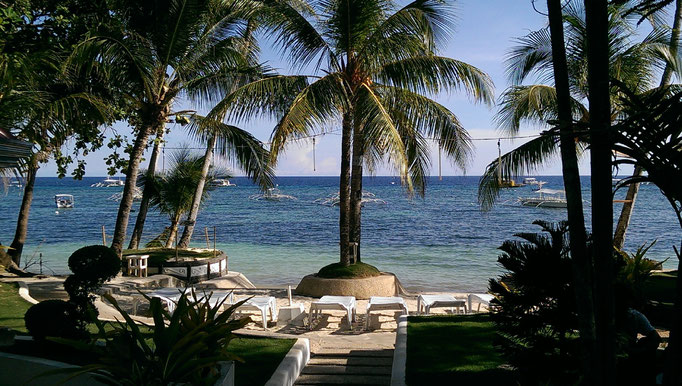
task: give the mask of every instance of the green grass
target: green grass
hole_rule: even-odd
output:
[[[514,374],[511,370],[501,367],[505,363],[492,344],[495,333],[494,325],[486,314],[472,315],[442,316],[413,316],[408,319],[406,381],[410,385],[431,384],[478,384],[483,385],[492,384],[497,385],[516,384]]]
[[[28,309],[33,305],[20,297],[18,293],[18,285],[14,283],[0,283],[0,327],[7,327],[22,333],[26,333],[26,330],[24,322],[24,315]]]
[[[341,279],[348,278],[359,278],[379,276],[380,272],[377,268],[371,265],[360,262],[361,263],[352,264],[348,266],[345,266],[340,263],[336,263],[325,266],[318,273],[318,277],[327,278],[337,278]]]
[[[148,248],[146,249],[125,250],[122,252],[123,256],[132,255],[141,255],[139,254],[149,255],[149,264],[157,265],[166,261],[172,261],[176,256],[176,250],[173,248]],[[203,252],[188,250],[179,250],[177,254],[181,257],[198,258],[196,259],[207,258],[213,258],[214,254],[212,250]],[[217,251],[217,255],[221,255],[222,251]]]
[[[263,385],[267,382],[283,359],[286,354],[291,348],[296,341],[293,339],[278,339],[246,337],[240,337],[231,341],[228,347],[228,351],[239,357],[246,362],[236,362],[235,375],[235,384],[240,386],[255,385]]]

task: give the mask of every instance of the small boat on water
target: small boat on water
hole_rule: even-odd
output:
[[[91,187],[121,187],[125,185],[125,181],[120,179],[108,178],[104,180],[91,185]]]
[[[237,184],[231,183],[229,179],[215,179],[209,183],[209,186],[214,187],[224,187],[237,186],[235,185]]]
[[[519,198],[519,202],[524,206],[553,208],[567,208],[567,203],[564,190],[559,190],[544,188],[535,191],[538,196],[530,197],[525,197]]]
[[[23,186],[22,181],[18,179],[13,178],[11,179],[10,179],[7,185],[9,186],[7,187],[23,188]]]
[[[133,200],[136,201],[142,200],[143,196],[143,193],[141,189],[137,187],[134,187],[133,192]],[[123,196],[123,192],[118,192],[109,197],[108,200],[117,201],[121,201],[121,200]]]
[[[260,201],[259,200],[275,201],[290,200],[296,200],[297,198],[293,196],[284,194],[277,188],[270,188],[263,193],[250,196],[249,199]]]
[[[69,194],[58,194],[54,196],[55,203],[57,208],[73,208],[75,204],[74,196]]]
[[[546,182],[544,181],[540,181],[533,177],[527,177],[523,179],[523,183],[524,185],[539,186],[546,184]]]
[[[510,180],[500,180],[498,184],[500,188],[516,188],[525,186],[525,184],[516,182],[512,179]]]

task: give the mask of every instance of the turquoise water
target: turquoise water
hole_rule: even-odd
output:
[[[434,177],[430,179],[425,199],[409,199],[397,180],[391,177],[366,178],[365,188],[387,202],[387,205],[367,204],[363,211],[363,260],[385,271],[394,272],[407,287],[414,290],[480,291],[485,289],[489,278],[499,274],[496,248],[515,233],[538,230],[531,222],[537,219],[556,221],[565,219],[565,210],[521,207],[514,203],[518,197],[533,194],[528,187],[506,190],[493,210],[481,213],[476,200],[478,177],[446,177],[441,181]],[[277,202],[252,200],[248,198],[259,191],[244,178],[232,179],[239,186],[214,189],[201,213],[192,246],[205,248],[204,227],[217,227],[217,246],[229,255],[229,270],[242,272],[258,286],[296,285],[300,278],[338,259],[338,208],[317,205],[313,201],[338,191],[338,177],[282,177],[277,180],[282,193],[295,196],[298,200]],[[109,235],[113,232],[118,203],[107,199],[122,188],[90,188],[91,184],[104,178],[87,178],[81,181],[38,178],[36,185],[24,260],[37,262],[41,253],[44,273],[67,273],[67,257],[80,246],[102,243],[101,226],[105,226]],[[641,188],[625,247],[631,250],[647,241],[658,240],[647,256],[661,260],[673,255],[672,246],[680,244],[680,228],[668,203],[655,186],[646,185]],[[11,243],[21,199],[21,190],[11,187],[0,202],[0,243]],[[157,235],[169,221],[154,211],[148,218],[143,241],[147,241]],[[75,195],[76,207],[57,211],[52,198],[57,192]],[[561,188],[561,177],[541,177],[549,188]],[[584,198],[589,201],[589,178],[583,178]],[[673,268],[677,260],[673,258],[666,263],[666,268]],[[585,209],[588,223],[591,211],[588,204]],[[33,272],[40,269],[38,264],[29,267]],[[614,212],[619,213],[620,205],[616,205]],[[133,212],[129,232],[134,222]]]

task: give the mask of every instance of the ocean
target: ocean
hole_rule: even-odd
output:
[[[566,219],[565,209],[521,207],[516,203],[517,197],[533,195],[530,186],[504,190],[496,206],[488,212],[482,212],[477,202],[478,177],[472,176],[429,178],[425,198],[409,198],[396,177],[371,177],[364,180],[364,188],[386,203],[369,203],[363,207],[362,252],[363,261],[395,274],[409,290],[485,291],[489,279],[502,273],[497,261],[500,244],[520,232],[534,232],[540,229],[531,223],[535,220],[561,221]],[[338,261],[338,208],[321,205],[313,201],[338,192],[338,177],[279,177],[276,181],[281,192],[297,198],[278,202],[249,199],[259,190],[245,178],[230,179],[238,186],[216,188],[206,201],[200,215],[191,246],[206,247],[204,228],[216,229],[217,247],[228,253],[230,270],[241,272],[259,287],[296,285],[304,275],[316,272],[323,266]],[[88,177],[81,181],[43,177],[37,179],[29,224],[29,231],[22,264],[28,263],[30,271],[38,272],[41,268],[47,274],[68,274],[67,260],[70,254],[81,246],[102,243],[102,225],[110,236],[113,232],[119,202],[108,198],[123,188],[95,188],[91,186],[104,177]],[[680,227],[668,202],[654,185],[643,185],[641,189],[627,237],[626,250],[633,251],[643,243],[658,240],[646,256],[658,260],[670,259],[664,263],[664,268],[677,268],[672,246],[680,246]],[[0,201],[0,242],[7,246],[12,241],[22,194],[20,189],[10,186]],[[153,211],[149,214],[143,237],[143,243],[158,235],[169,222],[165,216]],[[53,197],[61,192],[75,196],[75,208],[56,210]],[[590,212],[590,177],[584,177],[582,181],[586,220],[589,228]],[[547,181],[546,188],[562,189],[561,176],[542,176],[537,179]],[[128,229],[131,233],[137,212],[133,212]],[[616,218],[620,212],[620,204],[616,204],[614,211]],[[625,192],[620,192],[615,198],[622,198]]]

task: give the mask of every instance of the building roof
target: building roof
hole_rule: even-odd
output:
[[[29,142],[19,140],[14,137],[8,130],[0,128],[0,169],[9,168],[14,168],[19,166],[21,160],[29,157],[32,153],[33,144]]]

